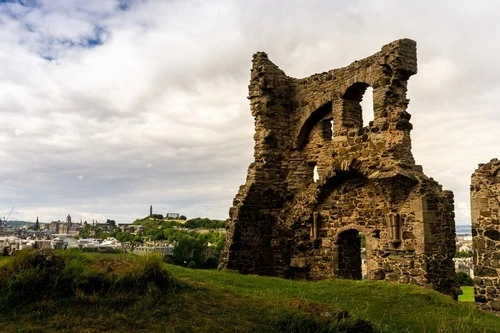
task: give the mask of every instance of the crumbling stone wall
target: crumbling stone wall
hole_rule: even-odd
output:
[[[479,165],[478,169],[474,172],[471,178],[471,204],[474,262],[474,277],[475,303],[481,308],[489,310],[500,311],[500,222],[499,218],[500,204],[500,161],[497,159],[493,159],[488,163]]]
[[[403,38],[384,46],[380,52],[345,67],[299,79],[289,77],[261,52],[254,54],[249,91],[251,110],[255,120],[255,136],[254,162],[249,166],[246,183],[241,186],[230,210],[226,245],[219,267],[239,270],[243,273],[270,275],[294,278],[317,279],[336,277],[361,278],[359,233],[363,233],[366,241],[367,274],[369,279],[418,284],[455,296],[458,292],[452,259],[455,252],[455,230],[452,192],[443,190],[437,182],[423,174],[422,167],[415,164],[411,151],[410,132],[412,128],[406,95],[408,78],[417,72],[416,42]],[[361,101],[368,86],[373,88],[374,121],[363,125]],[[316,169],[320,179],[313,179]]]

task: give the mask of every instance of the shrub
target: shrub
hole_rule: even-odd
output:
[[[463,272],[458,272],[456,275],[456,279],[458,283],[462,286],[473,286],[473,280],[467,273]]]
[[[21,251],[4,265],[0,266],[0,311],[2,307],[8,308],[38,300],[62,297],[84,297],[88,295],[95,297],[114,295],[139,298],[146,294],[152,296],[164,294],[172,290],[176,286],[166,270],[162,266],[161,257],[123,257],[119,255],[87,254],[71,250],[59,252],[52,250],[37,250]]]
[[[472,258],[473,256],[473,252],[471,251],[457,251],[455,254],[455,258]]]
[[[218,267],[218,263],[219,263],[218,259],[214,257],[210,257],[208,258],[207,258],[201,267],[201,268],[208,269],[213,269]]]
[[[49,249],[44,249],[35,251],[19,251],[8,264],[4,266],[0,272],[0,289],[2,292],[2,301],[12,305],[19,304],[23,302],[41,298],[48,293],[56,295],[60,294],[65,288],[66,281],[60,278],[61,274],[65,267],[65,262],[61,256],[53,250]]]

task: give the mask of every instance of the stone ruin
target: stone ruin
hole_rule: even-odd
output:
[[[497,159],[493,159],[488,163],[479,165],[478,169],[474,172],[471,178],[471,206],[474,259],[474,269],[475,301],[478,306],[483,309],[488,310],[500,311],[500,222],[499,218],[500,206],[500,161]]]
[[[234,269],[243,273],[316,280],[335,277],[353,279],[362,279],[361,234],[365,237],[366,278],[425,286],[456,297],[460,290],[455,280],[453,259],[455,252],[454,200],[452,191],[444,191],[438,183],[424,174],[421,166],[415,164],[411,151],[410,132],[412,128],[406,95],[408,78],[417,72],[416,43],[408,39],[402,39],[383,46],[380,52],[344,67],[301,79],[289,77],[268,59],[267,53],[259,52],[254,55],[249,88],[251,111],[255,119],[255,136],[254,162],[250,164],[245,184],[240,187],[230,211],[226,244],[220,263],[221,268]],[[367,87],[372,87],[374,120],[363,126],[361,102]]]

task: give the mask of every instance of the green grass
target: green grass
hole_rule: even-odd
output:
[[[215,332],[373,332],[370,324],[362,320],[348,317],[346,313],[331,305],[318,305],[300,299],[280,302],[262,297],[242,295],[214,286],[204,285],[188,280],[172,279],[160,257],[143,257],[131,255],[89,253],[68,250],[62,251],[43,250],[39,251],[22,251],[0,264],[0,332]],[[318,309],[319,315],[310,309]]]
[[[500,318],[477,309],[471,304],[455,302],[451,298],[434,291],[411,285],[398,285],[372,281],[326,280],[315,282],[306,282],[286,280],[271,277],[245,276],[232,272],[226,272],[195,270],[190,270],[179,267],[169,266],[169,270],[176,279],[203,286],[218,287],[224,292],[230,292],[240,295],[258,297],[264,297],[275,302],[284,302],[296,299],[334,306],[350,313],[353,317],[371,322],[379,332],[457,332],[500,332]]]
[[[0,332],[8,332],[238,332],[366,332],[393,333],[400,332],[445,333],[500,332],[500,318],[474,308],[472,303],[457,302],[434,291],[409,285],[395,285],[382,282],[335,280],[307,282],[238,274],[230,271],[194,270],[163,264],[160,258],[118,254],[83,253],[76,251],[52,252],[40,257],[26,252],[0,262]]]
[[[459,299],[457,299],[461,302],[474,302],[474,287],[470,286],[463,286],[461,287],[463,294],[461,295],[459,295]]]

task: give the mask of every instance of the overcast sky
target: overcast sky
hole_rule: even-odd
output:
[[[239,186],[244,183],[247,169],[253,154],[253,120],[246,97],[252,54],[262,50],[291,77],[303,77],[343,66],[379,51],[381,46],[401,37],[417,40],[419,73],[409,79],[409,90],[413,151],[417,164],[423,165],[426,174],[455,192],[456,224],[470,224],[469,192],[470,176],[478,165],[500,155],[500,25],[498,21],[500,1],[303,1],[218,1],[34,0],[0,1],[0,216],[5,216],[14,208],[10,219],[47,222],[65,218],[69,212],[75,221],[111,218],[122,224],[147,215],[151,204],[156,213],[178,212],[190,218],[198,216],[225,219]]]

